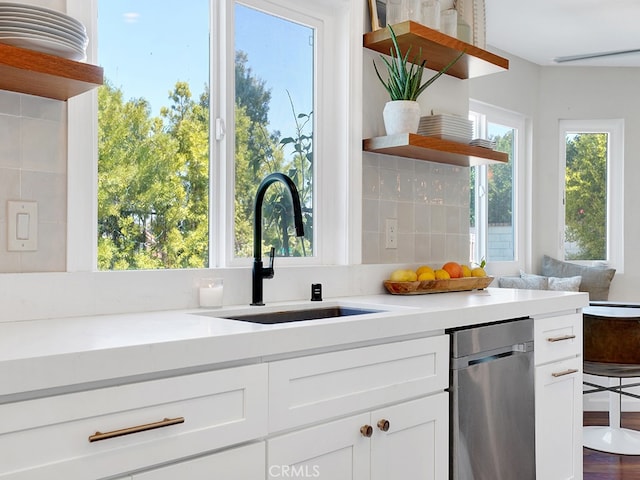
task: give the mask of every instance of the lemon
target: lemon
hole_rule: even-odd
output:
[[[432,275],[434,274],[434,270],[430,267],[426,265],[422,265],[424,266],[420,266],[416,271],[418,278],[424,273],[429,273]]]
[[[417,281],[417,275],[413,270],[399,269],[392,272],[389,279],[392,281],[400,282],[409,281]]]
[[[391,273],[391,274],[389,278],[391,281],[403,281],[405,276],[405,271],[403,270],[396,270]]]
[[[405,280],[403,281],[416,281],[417,279],[417,275],[415,271],[411,270],[405,270],[406,274]]]
[[[471,270],[471,276],[474,277],[486,277],[487,275],[485,271],[482,267],[477,267]]]
[[[466,265],[461,265],[462,271],[462,276],[465,277],[470,277],[472,276],[471,271],[471,269]]]
[[[420,281],[425,281],[434,280],[435,278],[435,272],[431,269],[427,270],[429,271],[426,270],[419,274],[417,279]]]
[[[449,274],[446,270],[442,269],[438,269],[434,271],[435,275],[435,279],[449,279],[451,278]]]

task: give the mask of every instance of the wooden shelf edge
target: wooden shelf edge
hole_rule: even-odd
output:
[[[31,50],[4,44],[0,44],[0,89],[23,93],[61,100],[65,100],[95,88],[103,84],[103,71],[102,67],[75,61]]]
[[[501,163],[508,163],[508,154],[486,148],[473,146],[442,139],[407,133],[366,139],[363,140],[363,151],[377,153],[466,167],[484,164]]]
[[[445,66],[463,50],[465,54],[446,74],[462,79],[466,79],[506,71],[509,67],[509,60],[492,53],[420,24],[412,21],[406,21],[392,26],[403,54],[411,47],[410,59],[415,56],[417,64],[426,58],[426,67],[432,70],[439,70]],[[392,42],[388,29],[384,28],[364,34],[363,46],[383,54],[388,55],[392,46]]]

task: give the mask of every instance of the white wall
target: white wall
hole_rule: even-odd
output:
[[[640,237],[640,224],[636,204],[637,180],[640,176],[640,137],[637,133],[640,129],[640,98],[637,92],[640,81],[640,68],[544,68],[541,78],[540,112],[536,142],[538,153],[536,157],[538,175],[541,179],[546,175],[557,174],[557,161],[559,153],[558,139],[558,119],[592,119],[623,118],[625,123],[624,176],[625,207],[624,212],[624,273],[617,273],[611,287],[610,300],[640,302],[639,280],[640,258],[636,243]],[[541,184],[544,192],[537,207],[542,211],[557,212],[558,196],[549,191],[550,185]],[[555,251],[554,239],[538,230],[534,242],[538,255]],[[547,219],[557,223],[557,217]]]
[[[617,273],[612,283],[609,300],[639,302],[640,298],[639,282],[640,254],[636,246],[640,233],[640,224],[635,206],[636,179],[640,177],[640,136],[636,134],[640,128],[640,98],[637,93],[637,86],[640,81],[640,68],[607,68],[541,67],[503,53],[510,58],[511,66],[509,72],[470,80],[470,94],[472,98],[524,114],[533,118],[532,173],[532,185],[533,199],[531,225],[532,269],[539,273],[541,257],[545,254],[557,256],[558,235],[553,226],[558,225],[561,202],[558,189],[559,167],[559,119],[598,119],[621,118],[625,120],[624,180],[625,201],[624,218],[624,273]]]

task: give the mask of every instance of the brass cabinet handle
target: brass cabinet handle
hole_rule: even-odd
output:
[[[156,422],[130,427],[103,433],[98,431],[94,434],[88,437],[89,442],[99,441],[117,437],[132,434],[164,427],[184,423],[184,417],[179,417],[175,418],[164,418],[163,420]]]
[[[580,370],[577,369],[568,369],[560,372],[556,372],[552,373],[552,376],[555,377],[559,377],[576,373]]]
[[[385,419],[382,419],[378,421],[377,425],[378,427],[381,431],[386,432],[389,430],[390,426],[390,425],[389,421]]]
[[[365,437],[371,437],[373,434],[373,428],[369,425],[365,425],[360,428],[360,433]]]
[[[561,335],[563,336],[553,337],[547,338],[547,342],[553,342],[551,343],[561,341],[571,340],[576,338],[576,335]]]

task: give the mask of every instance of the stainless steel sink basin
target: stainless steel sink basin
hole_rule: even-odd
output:
[[[304,309],[269,312],[264,312],[236,315],[222,316],[222,318],[262,324],[272,324],[331,318],[358,315],[382,312],[384,310],[365,309],[353,307],[335,306],[327,306],[325,307],[319,307]]]

